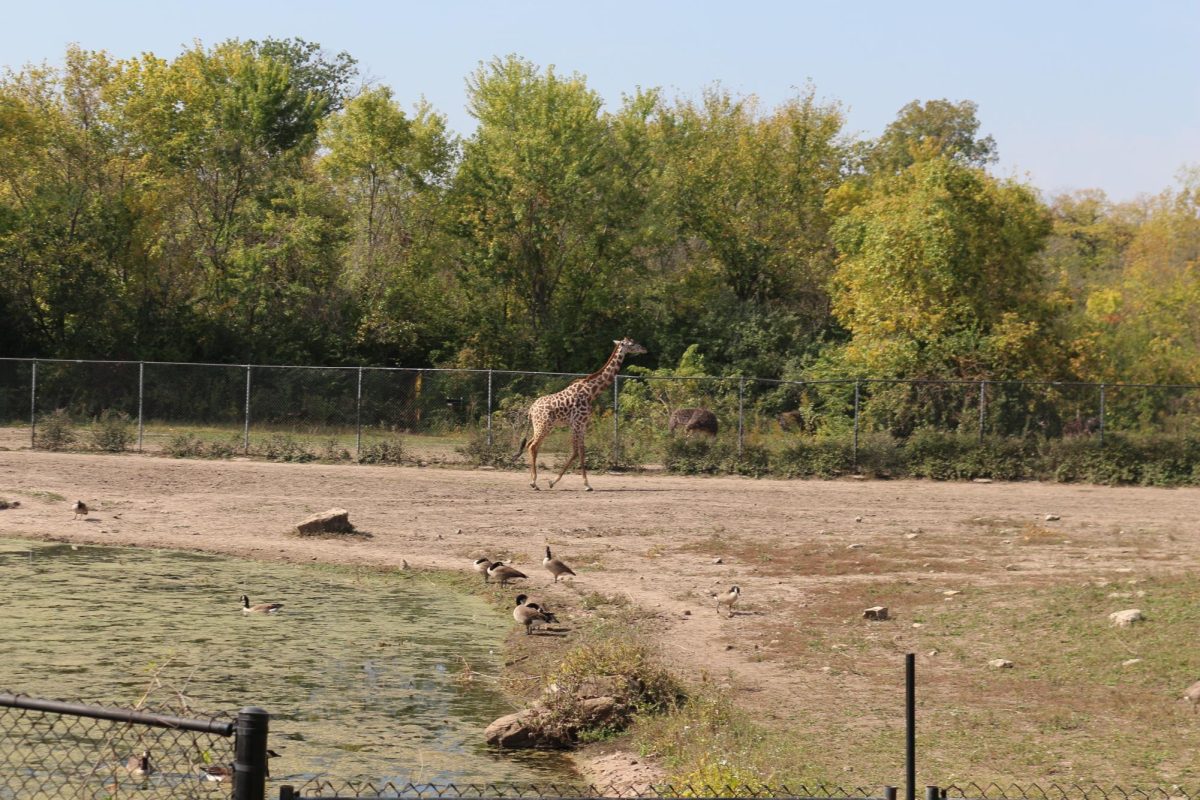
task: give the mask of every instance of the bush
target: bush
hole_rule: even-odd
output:
[[[687,475],[708,474],[717,474],[725,471],[730,462],[727,445],[719,441],[699,438],[676,437],[668,440],[664,461],[664,465],[668,472]]]
[[[331,438],[325,441],[322,446],[320,456],[321,460],[328,461],[346,461],[351,460],[351,455],[348,450],[342,447],[337,439]]]
[[[358,459],[359,463],[368,464],[402,464],[404,457],[404,446],[401,438],[397,437],[392,439],[377,442],[367,445],[362,448]]]
[[[73,422],[65,409],[59,409],[50,414],[40,416],[35,438],[35,446],[40,449],[53,450],[59,450],[67,448],[77,440],[77,436]]]
[[[242,439],[235,437],[222,441],[211,441],[205,440],[191,433],[184,433],[173,436],[168,442],[165,449],[168,454],[176,458],[230,458],[242,449]]]
[[[130,418],[128,414],[110,410],[103,411],[90,430],[93,446],[97,449],[109,452],[123,452],[133,440],[134,436],[130,426]]]
[[[507,436],[501,437],[493,435],[493,443],[488,445],[486,429],[476,430],[465,446],[457,448],[457,452],[465,456],[472,465],[479,466],[489,466],[501,469],[518,469],[524,466],[525,461],[512,457],[517,445],[509,442]]]
[[[267,460],[297,463],[303,463],[315,460],[316,455],[303,444],[287,434],[274,434],[256,448]]]
[[[852,443],[839,438],[815,438],[796,441],[777,454],[774,463],[774,473],[783,477],[796,478],[833,478],[852,473],[854,469]]]

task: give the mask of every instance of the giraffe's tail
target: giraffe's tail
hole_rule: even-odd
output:
[[[524,451],[528,440],[528,436],[522,438],[519,448],[516,454],[512,457],[511,461],[516,461],[520,457]]]

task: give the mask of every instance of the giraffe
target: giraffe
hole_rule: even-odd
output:
[[[532,403],[528,412],[532,427],[532,436],[523,439],[514,460],[525,450],[527,440],[531,473],[531,487],[537,491],[537,454],[543,441],[553,428],[566,424],[571,430],[572,450],[570,456],[555,479],[549,481],[549,487],[553,488],[577,457],[586,492],[593,491],[587,479],[584,441],[592,410],[592,401],[613,382],[626,356],[646,353],[647,349],[626,337],[614,342],[614,350],[600,370],[573,382],[566,389],[539,398]]]

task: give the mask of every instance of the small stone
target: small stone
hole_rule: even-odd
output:
[[[1127,609],[1109,614],[1109,618],[1113,626],[1125,628],[1146,620],[1140,609]]]
[[[876,606],[865,609],[862,616],[865,619],[876,621],[883,621],[888,619],[888,608],[884,606]]]
[[[991,478],[977,478],[972,481],[978,484],[989,484],[993,482]]]
[[[724,651],[729,651],[734,649],[734,647],[732,644],[728,644],[724,646]]]
[[[996,658],[989,661],[988,663],[989,667],[996,669],[1010,669],[1014,667],[1014,663],[1009,660],[1000,658]]]
[[[691,616],[691,612],[692,613],[689,609],[685,609],[682,613],[683,616]]]
[[[919,534],[915,533],[907,533],[909,534],[905,534],[904,538],[908,540],[912,540],[917,538]]]
[[[457,534],[455,535],[460,535],[463,533],[463,529],[461,528],[457,528],[455,532]]]
[[[962,593],[960,590],[946,590],[941,593],[946,597],[953,597]]]
[[[937,649],[933,649],[927,652],[927,656],[932,657],[938,656],[937,655],[941,652]]]
[[[1007,564],[1004,569],[1007,571],[1017,571],[1021,568],[1016,564]]]
[[[1047,521],[1057,521],[1061,519],[1060,515],[1054,514],[1046,514],[1044,519]]]
[[[863,521],[863,517],[861,516],[856,516],[855,518],[855,522],[857,523],[861,523]]]
[[[1121,663],[1123,667],[1133,666],[1142,662],[1142,658],[1133,658],[1125,660]]]
[[[832,672],[832,668],[828,666],[824,666],[819,670],[823,673],[828,674]]]
[[[853,543],[849,545],[848,544],[847,549],[860,549],[865,546],[861,543]]]
[[[920,623],[912,623],[912,628],[917,629],[922,628],[924,624]]]
[[[711,563],[715,565],[718,565],[723,564],[723,559],[719,557],[713,559]]]

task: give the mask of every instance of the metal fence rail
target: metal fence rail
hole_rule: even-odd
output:
[[[0,695],[0,798],[123,797],[211,798],[224,796],[240,800],[261,800],[265,793],[267,714],[262,709],[243,709],[236,720],[218,717],[198,718],[177,717],[166,709],[127,709],[41,699],[3,691]]]
[[[254,453],[281,460],[405,460],[418,463],[497,462],[513,453],[527,423],[523,413],[534,398],[560,389],[582,374],[492,370],[280,366],[1,358],[0,363],[0,421],[10,438],[26,427],[29,445],[55,447],[66,434],[65,446],[174,452],[178,455],[221,455]],[[862,379],[773,380],[744,377],[657,376],[624,374],[598,399],[588,440],[589,467],[661,464],[672,435],[668,427],[672,413],[692,407],[710,410],[718,422],[714,439],[742,458],[749,447],[779,450],[807,437],[844,441],[855,457],[877,435],[901,440],[923,431],[938,431],[968,438],[1002,437],[1047,440],[1082,436],[1101,442],[1111,433],[1148,433],[1181,437],[1200,434],[1200,386],[1061,382]],[[550,439],[549,450],[566,448],[564,433]]]
[[[349,800],[353,798],[402,798],[416,800],[670,800],[676,798],[690,798],[699,800],[896,800],[896,787],[885,786],[876,794],[862,787],[850,788],[829,785],[807,786],[724,785],[660,784],[651,786],[589,785],[571,785],[561,784],[520,786],[499,784],[475,784],[463,785],[340,783],[313,781],[298,787],[287,785],[280,788],[279,800],[297,800],[301,798],[317,798],[321,800]]]

